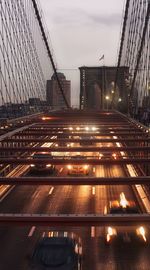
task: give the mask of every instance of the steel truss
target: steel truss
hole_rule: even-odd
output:
[[[0,177],[0,184],[19,185],[95,185],[126,185],[145,184],[150,184],[150,176],[134,177],[113,177],[109,178],[101,177],[71,177],[71,179],[68,177],[47,177],[43,176],[45,177],[16,177],[18,178],[13,177],[9,178],[10,177]]]
[[[52,215],[44,214],[14,214],[8,213],[10,214],[0,214],[0,225],[19,226],[33,225],[44,226],[92,226],[117,225],[124,226],[139,225],[148,224],[149,226],[150,220],[150,214],[126,214],[122,215],[116,214],[117,215],[110,214],[106,215],[90,214],[50,214]]]
[[[86,159],[81,158],[81,159],[76,160],[70,159],[65,156],[60,158],[60,156],[56,156],[55,158],[52,158],[48,160],[46,159],[39,159],[41,160],[35,159],[33,160],[31,157],[30,159],[24,158],[15,158],[17,157],[11,158],[1,158],[0,160],[0,164],[33,164],[34,161],[34,164],[47,164],[47,162],[50,162],[51,164],[58,165],[65,164],[67,165],[68,163],[72,165],[83,164],[83,165],[88,162],[89,165],[93,165],[108,164],[108,160],[102,159],[95,159],[86,157]],[[109,164],[149,164],[150,162],[150,158],[129,158],[121,159],[123,158],[119,158],[117,159],[109,159]]]
[[[53,147],[49,148],[45,147],[42,147],[42,151],[49,152],[65,152],[69,151],[70,152],[91,152],[112,152],[112,154],[115,150],[115,152],[126,151],[138,152],[143,151],[141,152],[146,152],[146,154],[150,151],[150,147],[149,146],[139,147],[141,146],[132,147],[134,146],[128,147],[108,147],[93,147],[95,146],[87,147],[83,146],[81,147]],[[34,147],[34,149],[27,146],[28,147],[13,147],[9,146],[7,147],[0,147],[0,152],[35,152],[35,151],[39,152],[41,151],[41,147]]]

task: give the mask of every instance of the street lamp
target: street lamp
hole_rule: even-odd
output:
[[[119,97],[118,102],[121,102],[123,100],[120,98]]]
[[[106,108],[108,111],[108,104],[110,97],[109,96],[105,96],[106,102]]]

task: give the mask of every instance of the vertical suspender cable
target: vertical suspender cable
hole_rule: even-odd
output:
[[[130,93],[130,97],[133,94],[134,86],[137,73],[139,65],[141,59],[142,51],[144,46],[146,33],[148,27],[148,23],[150,18],[150,1],[148,4],[146,18],[145,16],[145,21],[143,30],[141,42],[137,57],[137,60],[134,73],[132,83]]]
[[[125,13],[123,22],[123,26],[122,30],[121,39],[120,47],[119,51],[118,60],[116,72],[115,83],[114,87],[116,91],[116,88],[117,84],[119,69],[121,60],[123,47],[124,41],[125,36],[126,26],[128,15],[129,8],[130,2],[130,0],[127,0],[126,3],[125,9]]]
[[[67,100],[65,95],[60,81],[57,73],[54,61],[51,53],[47,39],[45,33],[43,25],[41,19],[37,5],[36,0],[32,0],[33,6],[35,10],[35,13],[37,17],[37,21],[38,20],[41,31],[46,47],[48,54],[49,57],[54,71],[59,88],[62,95],[65,103],[68,108],[70,107],[70,106]]]

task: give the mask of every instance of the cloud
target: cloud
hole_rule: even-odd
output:
[[[84,25],[91,24],[112,25],[116,25],[120,24],[121,18],[121,14],[119,13],[113,13],[111,14],[107,13],[103,14],[103,13],[98,14],[96,10],[90,14],[89,11],[81,9],[82,8],[73,8],[75,9],[69,8],[66,9],[62,8],[58,8],[57,11],[57,13],[52,14],[52,18],[49,13],[48,15],[47,13],[47,19],[48,17],[50,18],[51,17],[53,24],[57,25],[66,26],[66,25],[71,26],[75,26],[80,24]]]
[[[70,25],[76,25],[80,23],[84,23],[84,22],[87,18],[87,16],[85,12],[81,9],[77,8],[75,9],[71,9],[70,7],[69,11],[67,8],[67,10],[63,9],[59,10],[58,8],[57,14],[54,15],[53,18],[54,23],[59,24],[68,25],[72,24]]]
[[[45,14],[45,17],[50,34],[57,61],[58,68],[62,70],[68,79],[71,79],[72,83],[72,102],[77,104],[79,95],[79,70],[74,71],[72,68],[77,68],[84,65],[91,66],[98,66],[101,64],[98,59],[104,54],[105,56],[105,65],[115,65],[117,58],[117,52],[121,22],[122,12],[124,0],[81,0],[40,0]],[[70,71],[66,70],[70,67]]]
[[[121,15],[116,13],[117,14],[112,14],[108,15],[110,14],[102,15],[93,15],[95,14],[91,15],[89,14],[88,16],[91,22],[92,21],[94,23],[104,25],[110,26],[111,24],[111,26],[114,25],[119,25],[121,20]]]

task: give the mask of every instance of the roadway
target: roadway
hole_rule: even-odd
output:
[[[107,270],[149,270],[150,260],[149,256],[150,252],[149,237],[147,243],[140,244],[135,241],[128,243],[116,242],[110,246],[106,246],[104,239],[106,228],[102,227],[57,227],[39,227],[33,226],[31,227],[20,227],[6,228],[0,227],[0,237],[1,241],[0,250],[0,270],[14,269],[21,270],[25,270],[30,269],[30,258],[36,244],[40,238],[46,235],[51,236],[61,234],[67,235],[67,232],[70,236],[72,232],[81,240],[83,253],[82,258],[83,266],[83,270],[98,270],[102,269]],[[121,192],[123,192],[128,200],[132,200],[137,202],[135,196],[131,187],[127,186],[73,186],[70,185],[66,186],[20,186],[14,187],[12,191],[0,202],[0,213],[39,213],[74,214],[107,213],[107,207],[110,201],[118,200]],[[89,176],[105,177],[122,176],[126,176],[126,172],[124,168],[119,165],[98,165],[94,167],[90,166]],[[67,171],[67,167],[65,164],[64,167],[58,165],[56,171],[53,175],[69,177],[71,183],[71,176],[68,176]],[[110,143],[104,144],[96,143],[98,147],[105,146],[107,147],[114,146]],[[86,155],[98,155],[98,153],[93,153],[87,152]],[[40,177],[44,177],[42,173]],[[32,175],[30,172],[28,176]]]
[[[143,245],[135,245],[134,243],[122,246],[121,244],[117,245],[107,246],[104,245],[103,237],[105,229],[100,227],[74,228],[48,228],[42,227],[38,228],[33,226],[34,227],[16,228],[1,228],[0,233],[1,240],[0,253],[1,270],[14,269],[30,269],[29,264],[30,258],[35,245],[40,238],[46,234],[50,233],[52,235],[58,231],[65,232],[73,232],[82,239],[83,255],[83,270],[91,269],[95,270],[102,269],[116,270],[130,269],[135,270],[139,269],[148,270],[150,261],[149,256],[149,247],[147,244]],[[14,188],[10,194],[1,202],[0,208],[0,212],[9,213],[67,213],[104,213],[105,207],[109,201],[118,199],[123,190],[128,200],[136,200],[130,187],[126,186],[111,186],[107,187],[103,186],[59,186],[55,187],[49,186],[19,186]],[[94,175],[99,176],[124,176],[125,172],[119,165],[105,166],[101,165],[90,169],[90,176]],[[67,174],[67,169],[59,166],[57,168],[57,174],[63,176]]]

